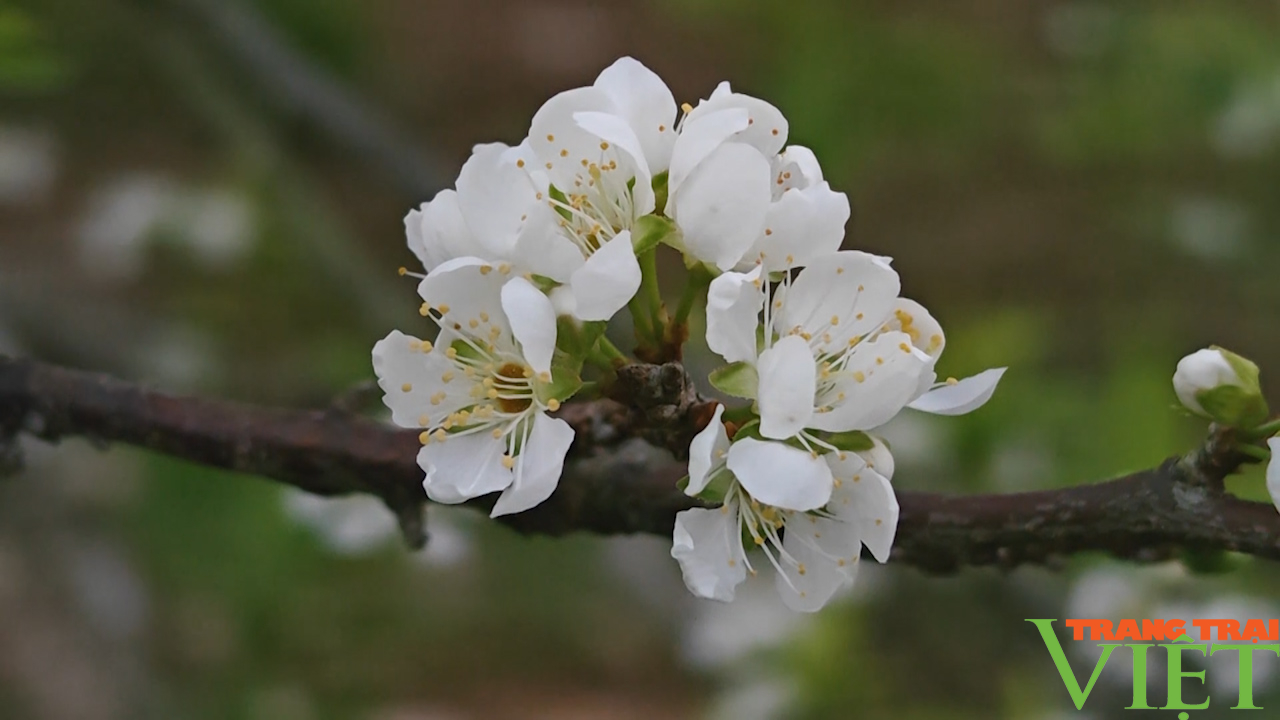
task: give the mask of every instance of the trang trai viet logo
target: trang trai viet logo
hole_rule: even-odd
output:
[[[1096,642],[1101,651],[1087,683],[1082,688],[1054,629],[1055,619],[1028,619],[1038,630],[1076,708],[1082,709],[1107,663],[1118,648],[1128,648],[1131,653],[1133,681],[1132,703],[1125,709],[1142,710],[1202,710],[1210,707],[1211,699],[1206,693],[1204,702],[1192,703],[1183,700],[1183,681],[1190,678],[1205,683],[1207,670],[1184,670],[1185,655],[1208,658],[1221,653],[1234,652],[1238,654],[1239,689],[1233,709],[1249,710],[1264,709],[1254,703],[1253,690],[1254,650],[1280,657],[1280,619],[1252,620],[1204,619],[1191,620],[1190,627],[1182,620],[1124,619],[1114,623],[1104,619],[1067,619],[1064,626],[1072,631],[1071,640]],[[1167,667],[1167,704],[1157,707],[1148,703],[1148,660],[1162,654]],[[1189,713],[1181,712],[1177,717],[1187,720]]]

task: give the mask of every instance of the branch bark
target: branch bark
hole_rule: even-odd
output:
[[[213,399],[173,396],[110,377],[0,356],[0,465],[17,460],[17,437],[24,433],[50,442],[69,437],[129,444],[204,465],[260,476],[326,497],[363,491],[380,497],[399,518],[412,545],[424,543],[422,473],[416,464],[417,434],[336,408],[314,411],[268,408]],[[1228,430],[1215,430],[1201,449],[1155,468],[1096,484],[1016,494],[963,496],[898,491],[901,513],[892,560],[933,572],[951,572],[967,566],[1013,567],[1023,563],[1044,563],[1080,552],[1099,551],[1134,560],[1162,559],[1179,550],[1236,552],[1280,560],[1280,516],[1271,505],[1240,500],[1226,493],[1222,480],[1247,460],[1233,449]],[[674,487],[684,467],[651,441],[679,450],[708,414],[707,406],[671,368],[637,366],[628,370],[638,402],[600,401],[567,404],[559,413],[578,433],[560,487],[548,501],[528,512],[498,519],[519,532],[558,535],[581,531],[605,534],[671,534],[675,512],[697,504]],[[496,495],[467,503],[487,511]]]

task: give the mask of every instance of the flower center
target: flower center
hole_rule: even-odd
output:
[[[563,189],[564,200],[554,198],[548,202],[561,216],[559,224],[566,236],[574,242],[585,257],[589,257],[601,246],[620,232],[631,228],[634,218],[632,191],[629,185],[633,178],[619,172],[617,159],[602,160],[599,164],[586,162],[585,173],[578,173],[573,188]]]
[[[500,395],[495,399],[499,409],[505,413],[520,413],[532,406],[532,397]],[[496,377],[527,384],[528,370],[525,366],[512,362],[507,362],[496,371]]]

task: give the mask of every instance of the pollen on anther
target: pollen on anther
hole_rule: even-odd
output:
[[[551,376],[549,372],[544,372],[538,373],[538,379],[543,382],[551,382]]]
[[[480,273],[483,275],[488,275],[493,269],[493,267],[489,265],[484,265],[479,268]]]
[[[552,163],[548,161],[545,164],[546,169],[552,169],[553,165]]]
[[[667,127],[663,124],[658,125],[658,131],[661,132],[665,132],[666,128]]]
[[[479,327],[479,322],[477,318],[473,318],[468,321],[468,324],[471,329],[475,329]]]
[[[766,228],[763,233],[767,236],[769,236],[773,234],[773,232],[770,228]]]
[[[447,434],[445,430],[437,428],[432,435],[433,439],[439,442],[443,442],[447,438]]]
[[[957,379],[953,377],[948,377],[945,381],[947,385],[955,385],[959,383]]]
[[[883,523],[882,519],[876,519],[875,522],[876,525],[879,526],[883,524]]]
[[[518,168],[523,168],[526,162],[522,159],[517,159],[517,160],[516,164]]]
[[[397,271],[398,275],[403,276],[405,276],[408,272],[407,268],[403,266],[400,266]]]
[[[779,134],[779,130],[777,128],[773,128],[771,132],[772,135],[776,136]]]
[[[549,133],[546,137],[548,142],[554,142],[554,135]]]
[[[402,392],[408,393],[412,391],[413,384],[405,382],[401,387]]]
[[[424,431],[420,433],[419,438],[420,444],[425,445],[429,444],[431,440],[431,433],[428,431]]]
[[[454,378],[454,374],[452,371],[444,372],[441,378],[442,382],[447,383],[451,382]]]
[[[681,110],[686,114],[690,113],[693,109],[692,105],[686,102],[681,104]]]
[[[425,340],[421,342],[421,348],[422,352],[426,353],[430,352],[433,348],[433,344],[429,341]]]
[[[602,141],[600,144],[600,149],[603,150],[608,150],[609,148],[609,143],[606,141]]]
[[[503,434],[502,428],[494,428],[491,434],[495,438],[501,438]]]
[[[561,157],[566,157],[569,155],[569,151],[567,149],[563,149],[559,152]]]
[[[830,321],[831,325],[835,326],[839,324],[839,318],[837,315],[833,315]]]
[[[446,314],[450,311],[450,306],[442,303],[437,308],[442,315]]]
[[[904,342],[899,344],[899,348],[902,352],[910,354],[912,348],[906,343]]]
[[[837,267],[836,271],[838,275],[839,274],[843,274],[845,268],[841,267]]]
[[[428,316],[430,312],[430,307],[428,303],[423,303],[419,309],[419,314],[424,317]]]
[[[504,468],[509,470],[514,468],[515,462],[514,458],[509,455],[503,455],[501,462]]]
[[[856,371],[852,374],[856,382],[861,383],[865,381],[865,374],[861,371]]]
[[[560,409],[561,405],[560,401],[554,398],[547,401],[547,409],[552,412],[558,411]]]

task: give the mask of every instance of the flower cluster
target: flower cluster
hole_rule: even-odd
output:
[[[709,378],[718,391],[751,401],[734,410],[718,405],[711,422],[692,440],[686,493],[718,507],[686,510],[677,517],[672,551],[693,594],[731,601],[736,585],[755,572],[746,548],[757,546],[777,572],[777,586],[789,607],[815,611],[853,577],[863,545],[882,563],[888,556],[897,522],[890,450],[873,432],[907,407],[940,414],[966,413],[991,397],[1002,370],[938,384],[934,368],[945,343],[940,325],[917,303],[899,297],[899,279],[888,258],[840,249],[850,210],[846,195],[831,189],[812,150],[787,143],[788,123],[776,107],[722,84],[696,106],[679,105],[661,78],[633,59],[623,57],[601,73],[592,85],[559,93],[539,108],[520,144],[477,144],[451,190],[444,190],[405,218],[409,247],[424,266],[420,276],[421,314],[440,328],[432,341],[393,332],[373,348],[373,364],[395,424],[419,429],[425,492],[434,501],[452,504],[500,491],[492,515],[521,512],[547,499],[556,488],[574,432],[553,413],[584,388],[583,369],[599,368],[601,385],[626,358],[603,334],[608,321],[626,307],[633,315],[639,357],[661,357],[663,345],[683,342],[694,295],[706,292],[706,344],[727,363]],[[682,253],[691,288],[672,319],[658,297],[655,254],[661,245]]]

